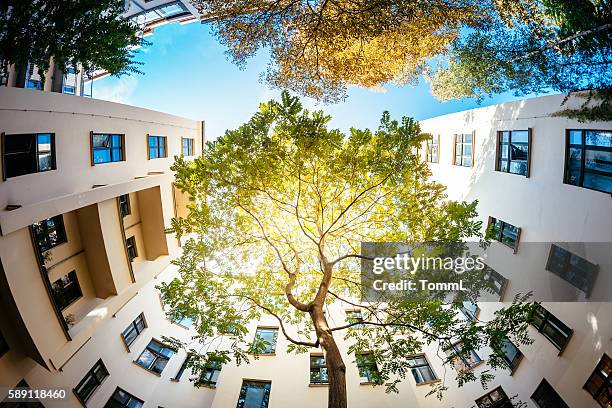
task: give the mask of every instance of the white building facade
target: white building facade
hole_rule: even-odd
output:
[[[169,261],[180,254],[180,243],[166,231],[172,218],[185,212],[188,198],[173,187],[170,166],[175,155],[196,156],[203,150],[204,123],[134,107],[68,95],[0,87],[3,180],[0,184],[0,309],[0,386],[67,389],[66,400],[42,400],[44,407],[244,407],[326,407],[327,387],[317,374],[322,362],[316,352],[296,356],[285,353],[287,344],[274,320],[251,322],[252,335],[277,337],[275,348],[247,365],[226,364],[219,370],[212,368],[200,387],[195,387],[189,371],[181,369],[187,355],[164,348],[163,336],[187,340],[194,334],[188,321],[172,322],[166,318],[156,285],[174,278],[176,271]],[[475,382],[459,389],[432,345],[414,357],[414,372],[401,382],[399,394],[386,394],[383,388],[367,384],[341,336],[337,336],[347,367],[348,407],[507,407],[504,396],[525,402],[528,407],[568,406],[573,408],[610,407],[610,377],[612,349],[612,305],[606,298],[612,266],[612,252],[605,251],[612,242],[612,123],[587,123],[552,116],[563,96],[549,96],[471,110],[421,121],[422,130],[434,136],[427,149],[433,178],[447,186],[449,199],[479,201],[478,212],[485,225],[497,222],[500,240],[487,251],[487,263],[500,275],[499,301],[511,301],[514,294],[530,289],[547,301],[541,325],[530,329],[535,344],[519,348],[508,358],[512,369],[498,371],[492,386],[485,390]],[[588,279],[578,280],[570,265],[549,263],[553,244],[583,267]],[[469,311],[485,321],[501,304],[485,301]],[[441,401],[429,395],[430,385],[444,380],[449,389]],[[337,303],[329,311],[341,323],[355,307]],[[479,350],[471,369],[484,371],[489,350]],[[576,168],[567,153],[578,146],[585,160]],[[562,294],[564,302],[549,302]],[[589,130],[599,131],[595,140]]]

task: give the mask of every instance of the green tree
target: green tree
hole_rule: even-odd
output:
[[[208,144],[203,157],[189,162],[177,157],[172,169],[176,171],[176,185],[192,197],[187,217],[172,220],[172,230],[179,237],[190,234],[176,263],[180,277],[159,286],[171,319],[192,318],[198,334],[192,343],[166,339],[176,347],[185,348],[192,356],[189,364],[196,372],[211,363],[248,362],[251,355],[267,345],[248,337],[247,324],[265,314],[278,320],[281,333],[289,342],[288,352],[303,353],[312,348],[324,349],[329,383],[329,408],[347,407],[345,365],[334,336],[344,335],[352,339],[351,353],[357,357],[369,351],[378,368],[374,381],[386,385],[388,391],[397,391],[396,385],[410,371],[408,356],[420,350],[424,344],[437,343],[443,351],[459,340],[463,345],[459,358],[486,345],[501,351],[500,343],[506,336],[523,345],[530,341],[526,334],[529,305],[517,302],[496,312],[494,320],[486,322],[457,319],[459,297],[449,300],[421,292],[362,301],[359,262],[370,258],[360,253],[360,242],[442,242],[450,245],[468,237],[480,237],[481,222],[475,220],[477,203],[447,201],[443,186],[429,180],[430,172],[417,151],[428,135],[421,133],[417,122],[410,118],[394,121],[384,112],[378,131],[352,129],[348,135],[326,127],[331,117],[303,109],[298,99],[283,91],[282,100],[265,103],[249,122]],[[326,306],[339,300],[362,308],[364,320],[335,327],[325,314]],[[478,379],[485,384],[493,378],[488,370],[478,376],[468,369],[456,375],[460,384]],[[492,367],[503,365],[499,357],[487,360]],[[446,388],[441,384],[431,392],[440,393]],[[222,347],[217,347],[220,336],[226,340]],[[362,324],[366,329],[351,329]],[[445,360],[450,365],[456,356]],[[484,283],[482,276],[473,279]]]
[[[451,47],[450,60],[431,76],[433,94],[443,100],[468,97],[480,100],[493,94],[512,91],[517,95],[555,91],[566,93],[586,91],[586,103],[578,110],[564,110],[561,114],[583,120],[612,120],[612,61],[610,57],[612,49],[612,8],[608,0],[545,0],[541,7],[546,24],[531,24],[517,19],[510,24],[501,18],[484,28],[470,33],[456,40]],[[600,101],[597,106],[588,105],[591,100]]]
[[[8,0],[0,2],[0,73],[6,73],[9,64],[14,64],[19,67],[23,67],[29,62],[36,64],[41,74],[49,69],[51,57],[63,72],[68,64],[76,67],[80,63],[86,72],[102,69],[112,74],[138,72],[138,63],[133,60],[135,47],[142,43],[137,26],[123,16],[125,2],[121,0],[38,0],[29,1]]]
[[[535,18],[531,8],[534,1],[476,0],[384,0],[380,1],[358,0],[273,0],[192,0],[194,4],[208,21],[234,61],[241,65],[262,48],[269,50],[271,59],[264,77],[270,85],[327,101],[336,101],[345,97],[347,86],[378,87],[390,82],[401,84],[414,83],[427,67],[429,58],[446,54],[454,39],[458,39],[463,28],[478,29],[488,24],[498,15],[510,20],[514,16],[531,20]]]

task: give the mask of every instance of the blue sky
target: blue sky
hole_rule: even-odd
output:
[[[258,108],[260,102],[267,101],[278,96],[280,92],[269,88],[259,79],[267,64],[267,55],[263,51],[249,61],[245,69],[241,70],[227,59],[224,47],[210,34],[209,27],[198,23],[188,25],[170,24],[156,28],[154,34],[147,38],[153,43],[138,54],[137,60],[145,63],[141,68],[145,75],[136,74],[119,78],[109,77],[96,81],[94,85],[94,97],[138,106],[199,120],[205,120],[207,140],[213,139],[223,134],[226,129],[232,129],[247,121]],[[394,118],[409,116],[421,119],[480,106],[474,100],[458,100],[447,102],[439,102],[430,94],[428,84],[424,82],[415,87],[387,85],[384,91],[374,91],[355,87],[351,88],[346,101],[335,105],[317,105],[313,100],[304,99],[303,103],[309,109],[322,109],[333,117],[331,126],[345,131],[352,127],[376,129],[378,125],[382,112],[388,110]],[[481,106],[517,99],[508,93],[484,101]]]

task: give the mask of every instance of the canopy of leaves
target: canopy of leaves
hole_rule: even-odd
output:
[[[8,0],[0,2],[0,58],[1,68],[5,72],[8,65],[15,64],[22,67],[29,62],[36,64],[42,74],[49,69],[51,57],[62,71],[69,65],[75,67],[80,62],[87,73],[101,68],[112,74],[127,72],[137,72],[137,63],[133,61],[133,48],[141,43],[141,37],[137,33],[138,29],[135,24],[123,17],[125,1],[121,0]]]
[[[348,135],[327,127],[330,117],[303,109],[298,99],[283,91],[282,100],[264,103],[248,123],[207,144],[203,157],[190,162],[178,157],[172,168],[176,173],[176,184],[192,198],[187,218],[173,219],[172,229],[179,237],[188,235],[182,256],[174,262],[179,268],[179,277],[159,287],[173,318],[192,317],[198,334],[193,343],[173,343],[195,354],[224,359],[232,357],[239,363],[248,360],[248,354],[265,347],[247,336],[247,324],[265,315],[277,320],[282,333],[290,341],[289,351],[303,352],[320,344],[313,334],[312,308],[324,307],[341,300],[363,308],[366,330],[350,330],[342,332],[353,339],[350,352],[358,355],[369,351],[379,367],[380,382],[385,382],[390,391],[410,371],[407,357],[418,351],[427,343],[438,342],[441,350],[448,349],[451,342],[462,341],[464,354],[486,345],[494,346],[507,336],[522,344],[529,341],[526,331],[529,306],[518,302],[500,310],[490,323],[456,319],[457,305],[440,298],[422,295],[387,298],[359,306],[361,292],[359,259],[361,242],[405,242],[428,241],[455,242],[480,235],[481,222],[475,220],[477,203],[460,203],[447,200],[442,186],[429,180],[430,173],[418,149],[429,136],[421,133],[417,122],[410,118],[394,121],[384,112],[378,131],[351,129]],[[332,333],[352,327],[357,321],[340,327],[325,321],[326,330]],[[477,379],[470,370],[459,373],[460,383]],[[492,378],[488,371],[479,379],[484,382]],[[449,364],[457,357],[445,358]]]
[[[475,29],[489,23],[493,16],[528,18],[531,1],[481,0],[384,0],[380,1],[360,0],[193,0],[194,4],[212,24],[217,35],[228,48],[229,54],[236,63],[243,64],[261,48],[268,48],[272,56],[265,77],[270,85],[327,101],[335,101],[344,97],[347,86],[379,87],[391,81],[402,84],[416,81],[425,68],[428,58],[446,53],[453,40],[457,39],[462,28],[469,27]]]
[[[518,20],[511,25],[501,19],[487,27],[471,33],[453,42],[449,64],[439,68],[432,77],[432,93],[442,100],[466,97],[481,99],[486,96],[512,90],[517,96],[552,91],[567,93],[586,90],[596,92],[594,97],[603,101],[595,110],[588,108],[593,119],[610,120],[610,99],[608,90],[612,88],[612,8],[609,0],[549,0],[543,2],[542,12],[545,17],[544,24],[531,24]]]

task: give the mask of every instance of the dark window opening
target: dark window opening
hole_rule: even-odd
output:
[[[131,210],[129,194],[126,194],[119,196],[119,198],[120,214],[122,218],[130,214],[131,214]]]
[[[531,314],[531,319],[530,323],[542,334],[560,351],[562,351],[568,343],[573,331],[557,318],[540,305],[538,305]]]
[[[607,193],[612,193],[612,131],[584,130],[568,130],[566,133],[566,153],[564,183]]]
[[[129,393],[118,387],[103,408],[140,408],[144,405],[144,401],[137,398]]]
[[[138,315],[122,333],[122,337],[127,347],[129,347],[142,331],[147,327],[143,312],[139,315]]]
[[[478,408],[512,408],[513,404],[504,391],[501,386],[497,388],[486,394],[475,401]]]
[[[530,136],[530,131],[526,130],[521,130],[517,131],[504,131],[498,132],[498,154],[496,166],[496,170],[498,171],[527,176],[529,175]]]
[[[136,257],[138,257],[137,247],[136,246],[135,237],[133,236],[126,239],[126,246],[129,262],[133,262]]]
[[[182,152],[183,156],[193,156],[194,154],[194,149],[193,145],[194,143],[194,139],[190,138],[182,138]]]
[[[151,340],[149,344],[141,354],[136,361],[137,364],[148,370],[158,374],[161,374],[168,362],[170,358],[175,352],[175,350],[155,340]]]
[[[564,401],[561,397],[551,385],[543,378],[541,382],[538,386],[534,392],[531,397],[536,404],[539,408],[570,408]]]
[[[322,355],[310,355],[310,384],[328,384],[328,377],[325,357]]]
[[[123,161],[124,159],[124,135],[120,134],[101,134],[91,133],[92,159],[92,164],[98,164]]]
[[[2,146],[3,170],[4,179],[35,173],[48,171],[56,169],[55,152],[55,135],[51,133],[37,133],[35,134],[4,134]]]
[[[518,248],[518,244],[520,239],[520,234],[521,230],[520,228],[498,219],[489,216],[488,236],[498,241],[511,248],[516,252]]]
[[[58,308],[62,310],[67,307],[82,296],[82,294],[77,277],[76,271],[71,271],[71,272],[52,283],[52,287],[53,297]]]
[[[99,387],[102,383],[109,375],[107,370],[101,359],[96,362],[96,363],[86,374],[74,390],[79,399],[84,405],[90,399],[93,394]]]
[[[545,269],[553,273],[588,295],[590,293],[597,276],[598,266],[556,245],[552,244],[548,259]]]
[[[167,157],[167,138],[164,136],[153,136],[149,135],[148,138],[149,159],[163,158]]]
[[[608,408],[612,405],[612,359],[607,354],[603,354],[602,358],[589,378],[583,387],[599,404],[601,407]]]
[[[32,225],[35,238],[38,248],[41,253],[61,244],[67,242],[67,238],[62,214],[41,221]]]
[[[271,386],[271,382],[255,381],[251,381],[243,380],[236,408],[268,408]]]

